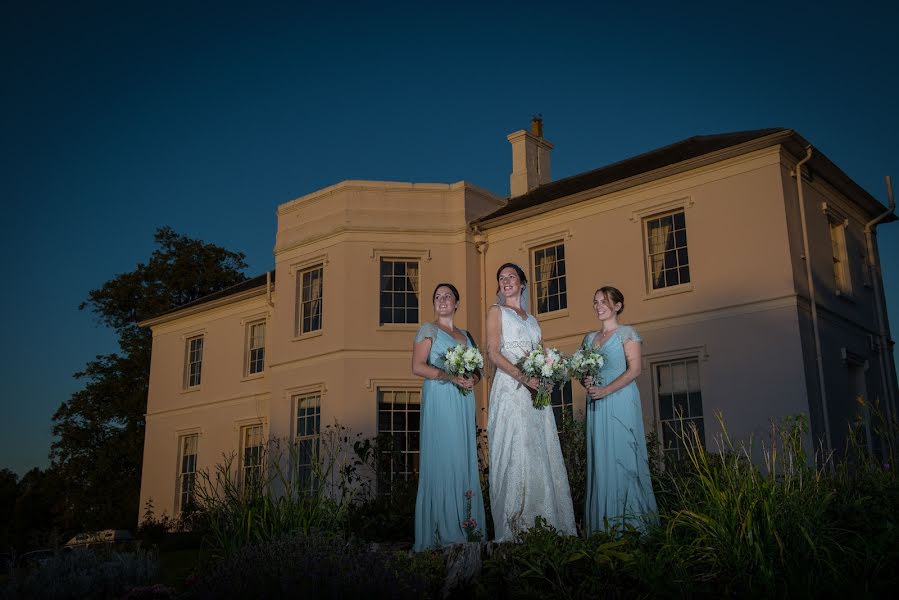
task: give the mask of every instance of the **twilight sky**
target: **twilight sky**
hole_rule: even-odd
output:
[[[250,276],[272,268],[276,205],[347,178],[441,183],[467,180],[506,196],[512,155],[505,135],[528,126],[532,113],[543,113],[546,137],[555,144],[552,162],[554,180],[591,169],[695,135],[771,127],[793,127],[884,204],[884,175],[892,175],[899,189],[899,50],[896,45],[899,4],[892,2],[784,2],[636,3],[640,8],[624,8],[625,2],[403,3],[201,2],[53,2],[0,0],[0,196],[4,225],[0,249],[9,261],[0,301],[4,338],[0,358],[0,465],[19,472],[47,465],[52,412],[81,385],[71,377],[97,354],[116,351],[115,337],[77,307],[92,289],[150,256],[153,230],[161,226],[247,253]],[[878,230],[893,334],[899,322],[899,222]]]

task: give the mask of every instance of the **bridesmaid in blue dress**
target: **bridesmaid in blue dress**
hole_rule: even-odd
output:
[[[635,381],[641,371],[641,338],[632,327],[619,324],[618,316],[624,309],[624,297],[618,289],[608,286],[597,290],[594,296],[593,308],[602,328],[586,335],[583,346],[599,349],[605,360],[597,382],[588,377],[584,382],[587,392],[587,483],[585,525],[588,534],[605,530],[615,524],[629,524],[641,531],[656,517],[657,509],[649,471],[640,396]]]
[[[436,287],[432,297],[436,320],[421,326],[415,338],[412,361],[412,373],[425,379],[422,388],[419,484],[416,503],[414,552],[467,541],[463,522],[470,518],[474,519],[473,525],[483,534],[485,521],[477,458],[474,392],[464,395],[458,387],[471,390],[481,376],[478,372],[473,379],[451,375],[444,370],[444,355],[448,349],[459,344],[475,345],[468,332],[455,327],[453,320],[460,298],[458,291],[452,284],[442,283]]]

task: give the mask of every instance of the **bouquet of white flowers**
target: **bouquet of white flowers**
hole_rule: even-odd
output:
[[[542,409],[550,404],[551,400],[550,391],[551,386],[567,380],[567,362],[561,353],[556,348],[547,348],[540,344],[519,360],[517,365],[527,377],[535,377],[539,379],[538,391],[533,401],[534,408]]]
[[[582,346],[568,358],[568,368],[571,377],[583,382],[586,377],[592,377],[595,385],[600,385],[600,380],[599,373],[604,363],[604,357],[597,349],[591,346]]]
[[[476,370],[483,368],[484,362],[482,355],[477,347],[460,344],[448,349],[444,355],[445,365],[445,370],[450,374],[455,376],[460,375],[467,377],[471,376]],[[463,388],[457,385],[464,395],[470,394],[471,390]]]

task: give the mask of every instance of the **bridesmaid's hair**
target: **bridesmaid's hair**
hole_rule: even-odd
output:
[[[460,300],[460,295],[457,289],[453,284],[449,283],[440,283],[434,288],[434,292],[432,294],[432,303],[437,291],[441,287],[445,287],[449,288],[455,298],[457,304]]]
[[[522,285],[527,284],[527,278],[523,270],[516,263],[507,262],[500,266],[496,274],[496,278],[499,282],[500,273],[506,268],[512,267],[516,272],[516,273],[519,278]]]
[[[612,305],[619,303],[621,304],[621,308],[616,313],[620,315],[624,310],[624,297],[621,291],[614,287],[610,286],[604,286],[597,289],[593,296],[601,292]]]

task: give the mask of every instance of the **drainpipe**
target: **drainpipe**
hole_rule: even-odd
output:
[[[480,256],[480,271],[482,276],[480,283],[480,314],[483,323],[486,318],[487,304],[487,285],[486,262],[486,255],[489,244],[484,235],[476,225],[472,227],[472,231],[475,235],[475,246]],[[489,398],[490,384],[490,378],[486,371],[486,361],[485,366],[484,377],[482,378],[484,394],[483,399]],[[484,334],[484,342],[486,345],[486,329],[481,332]],[[486,422],[482,425],[486,428]],[[485,406],[487,402],[482,402]]]
[[[274,307],[274,304],[272,300],[271,272],[272,271],[266,271],[266,293],[267,291],[266,297],[267,303],[270,307]]]
[[[801,169],[802,165],[812,158],[813,150],[810,144],[806,149],[806,156],[796,164],[792,174],[796,180],[801,222],[803,246],[803,257],[807,278],[808,293],[813,327],[818,375],[822,409],[824,418],[825,442],[825,448],[829,455],[832,450],[832,444],[830,430],[821,344],[814,284],[812,270],[811,257],[808,238]]]
[[[890,177],[886,176],[886,183],[889,205],[887,210],[867,223],[864,229],[867,247],[867,264],[874,288],[875,309],[878,331],[879,357],[882,385],[884,389],[888,422],[892,423],[895,412],[895,387],[892,383],[892,370],[889,363],[890,348],[889,333],[886,325],[885,308],[882,303],[881,290],[881,272],[874,241],[875,227],[895,210],[895,202]]]

